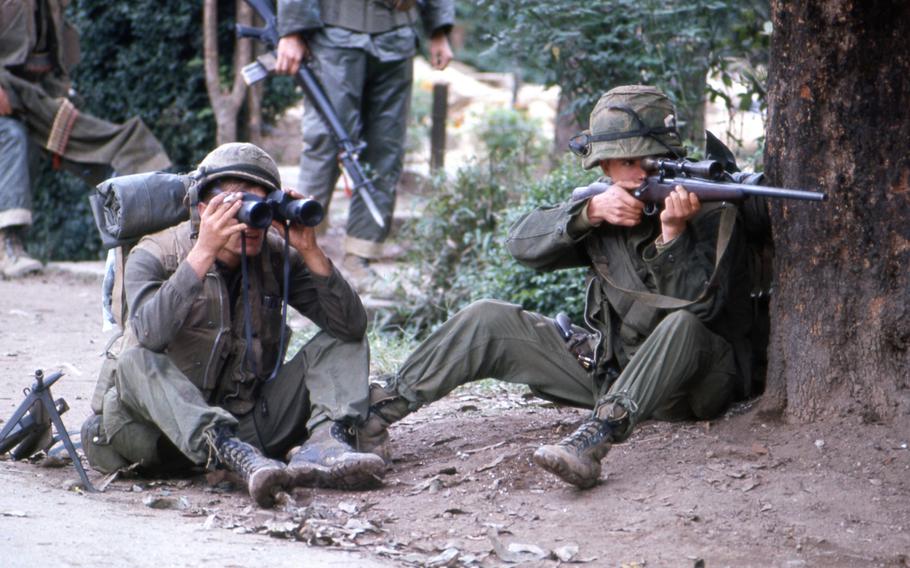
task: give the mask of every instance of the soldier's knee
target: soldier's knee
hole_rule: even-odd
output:
[[[512,314],[520,310],[519,306],[496,300],[485,299],[474,302],[458,313],[458,319],[471,322],[472,325],[483,328],[488,328],[502,322]]]
[[[152,366],[150,359],[153,357],[162,356],[142,347],[136,346],[123,351],[117,358],[117,371],[115,375],[115,384],[123,393],[124,385],[128,385],[136,380],[146,380],[146,370]]]
[[[0,145],[4,150],[5,158],[25,157],[27,152],[28,138],[25,126],[21,121],[6,117],[0,117]]]
[[[704,324],[693,314],[684,310],[678,310],[671,313],[664,318],[658,326],[661,331],[670,335],[687,335],[694,330],[701,328]]]

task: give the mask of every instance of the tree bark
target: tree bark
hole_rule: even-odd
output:
[[[251,61],[252,48],[250,39],[235,39],[233,63],[233,82],[229,90],[222,85],[219,68],[217,0],[204,0],[203,11],[203,44],[205,79],[208,94],[216,121],[216,144],[237,141],[238,124],[237,123],[238,113],[246,95],[246,87],[240,71],[243,66]],[[253,10],[242,0],[236,0],[236,22],[250,26]]]
[[[554,163],[559,161],[564,154],[568,151],[568,143],[571,138],[582,131],[583,129],[573,112],[569,110],[571,104],[571,100],[567,94],[561,91],[558,100],[556,118],[554,126],[554,141],[552,155]]]
[[[825,191],[829,196],[828,203],[778,202],[772,205],[773,234],[776,250],[776,290],[771,304],[772,325],[765,409],[785,411],[785,416],[802,421],[833,415],[858,415],[866,421],[886,420],[910,411],[910,217],[910,27],[910,3],[899,0],[799,0],[771,0],[774,34],[771,43],[766,171],[775,185]]]

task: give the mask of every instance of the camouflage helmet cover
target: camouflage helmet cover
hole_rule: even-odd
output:
[[[676,126],[676,118],[674,106],[667,96],[655,87],[640,85],[630,85],[611,89],[600,98],[590,116],[589,129],[575,137],[570,144],[574,152],[581,149],[584,169],[590,169],[598,165],[601,160],[619,158],[637,158],[646,156],[672,154],[680,158],[687,155]]]
[[[280,189],[280,174],[276,163],[266,152],[254,144],[246,143],[227,143],[218,147],[211,152],[200,162],[196,173],[199,189],[203,189],[216,180],[227,177],[242,179],[262,186],[268,193]]]

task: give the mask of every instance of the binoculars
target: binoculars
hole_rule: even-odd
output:
[[[273,220],[312,227],[317,225],[324,219],[324,209],[320,203],[313,199],[295,199],[283,191],[278,190],[268,194],[265,198],[249,193],[243,193],[242,198],[243,202],[237,214],[237,219],[253,228],[266,229],[270,226]]]

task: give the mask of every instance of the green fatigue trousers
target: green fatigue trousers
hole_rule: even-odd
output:
[[[238,418],[222,408],[208,404],[200,392],[166,355],[135,346],[118,357],[114,386],[104,394],[102,424],[107,444],[124,459],[119,463],[91,463],[96,470],[107,471],[136,462],[147,468],[169,469],[174,459],[188,466],[180,454],[194,464],[205,464],[210,454],[204,435],[209,428],[222,425],[235,428],[239,438],[261,449],[269,456],[282,458],[288,450],[304,441],[308,432],[325,421],[360,421],[365,419],[368,405],[369,348],[366,339],[359,342],[342,342],[321,331],[283,366],[274,380],[263,385],[254,410]]]
[[[394,380],[398,393],[416,407],[440,399],[456,387],[475,380],[491,378],[527,385],[541,397],[563,403],[590,408],[616,402],[630,411],[632,424],[650,418],[666,420],[705,419],[717,416],[732,399],[736,367],[731,346],[723,339],[710,331],[690,312],[675,311],[664,319],[644,342],[615,382],[607,388],[602,379],[585,370],[568,350],[552,319],[524,310],[519,306],[492,300],[482,300],[472,304],[451,318],[416,349],[404,363]]]
[[[383,62],[363,50],[336,48],[312,43],[313,66],[341,122],[352,139],[366,142],[366,149],[360,155],[361,162],[378,191],[372,195],[385,224],[384,228],[378,227],[358,192],[352,197],[347,222],[345,252],[368,258],[375,258],[381,254],[381,244],[388,236],[395,207],[396,187],[401,173],[413,75],[412,58]],[[313,105],[307,102],[302,125],[304,147],[301,156],[297,191],[314,197],[328,209],[339,173],[338,150],[330,132]]]

